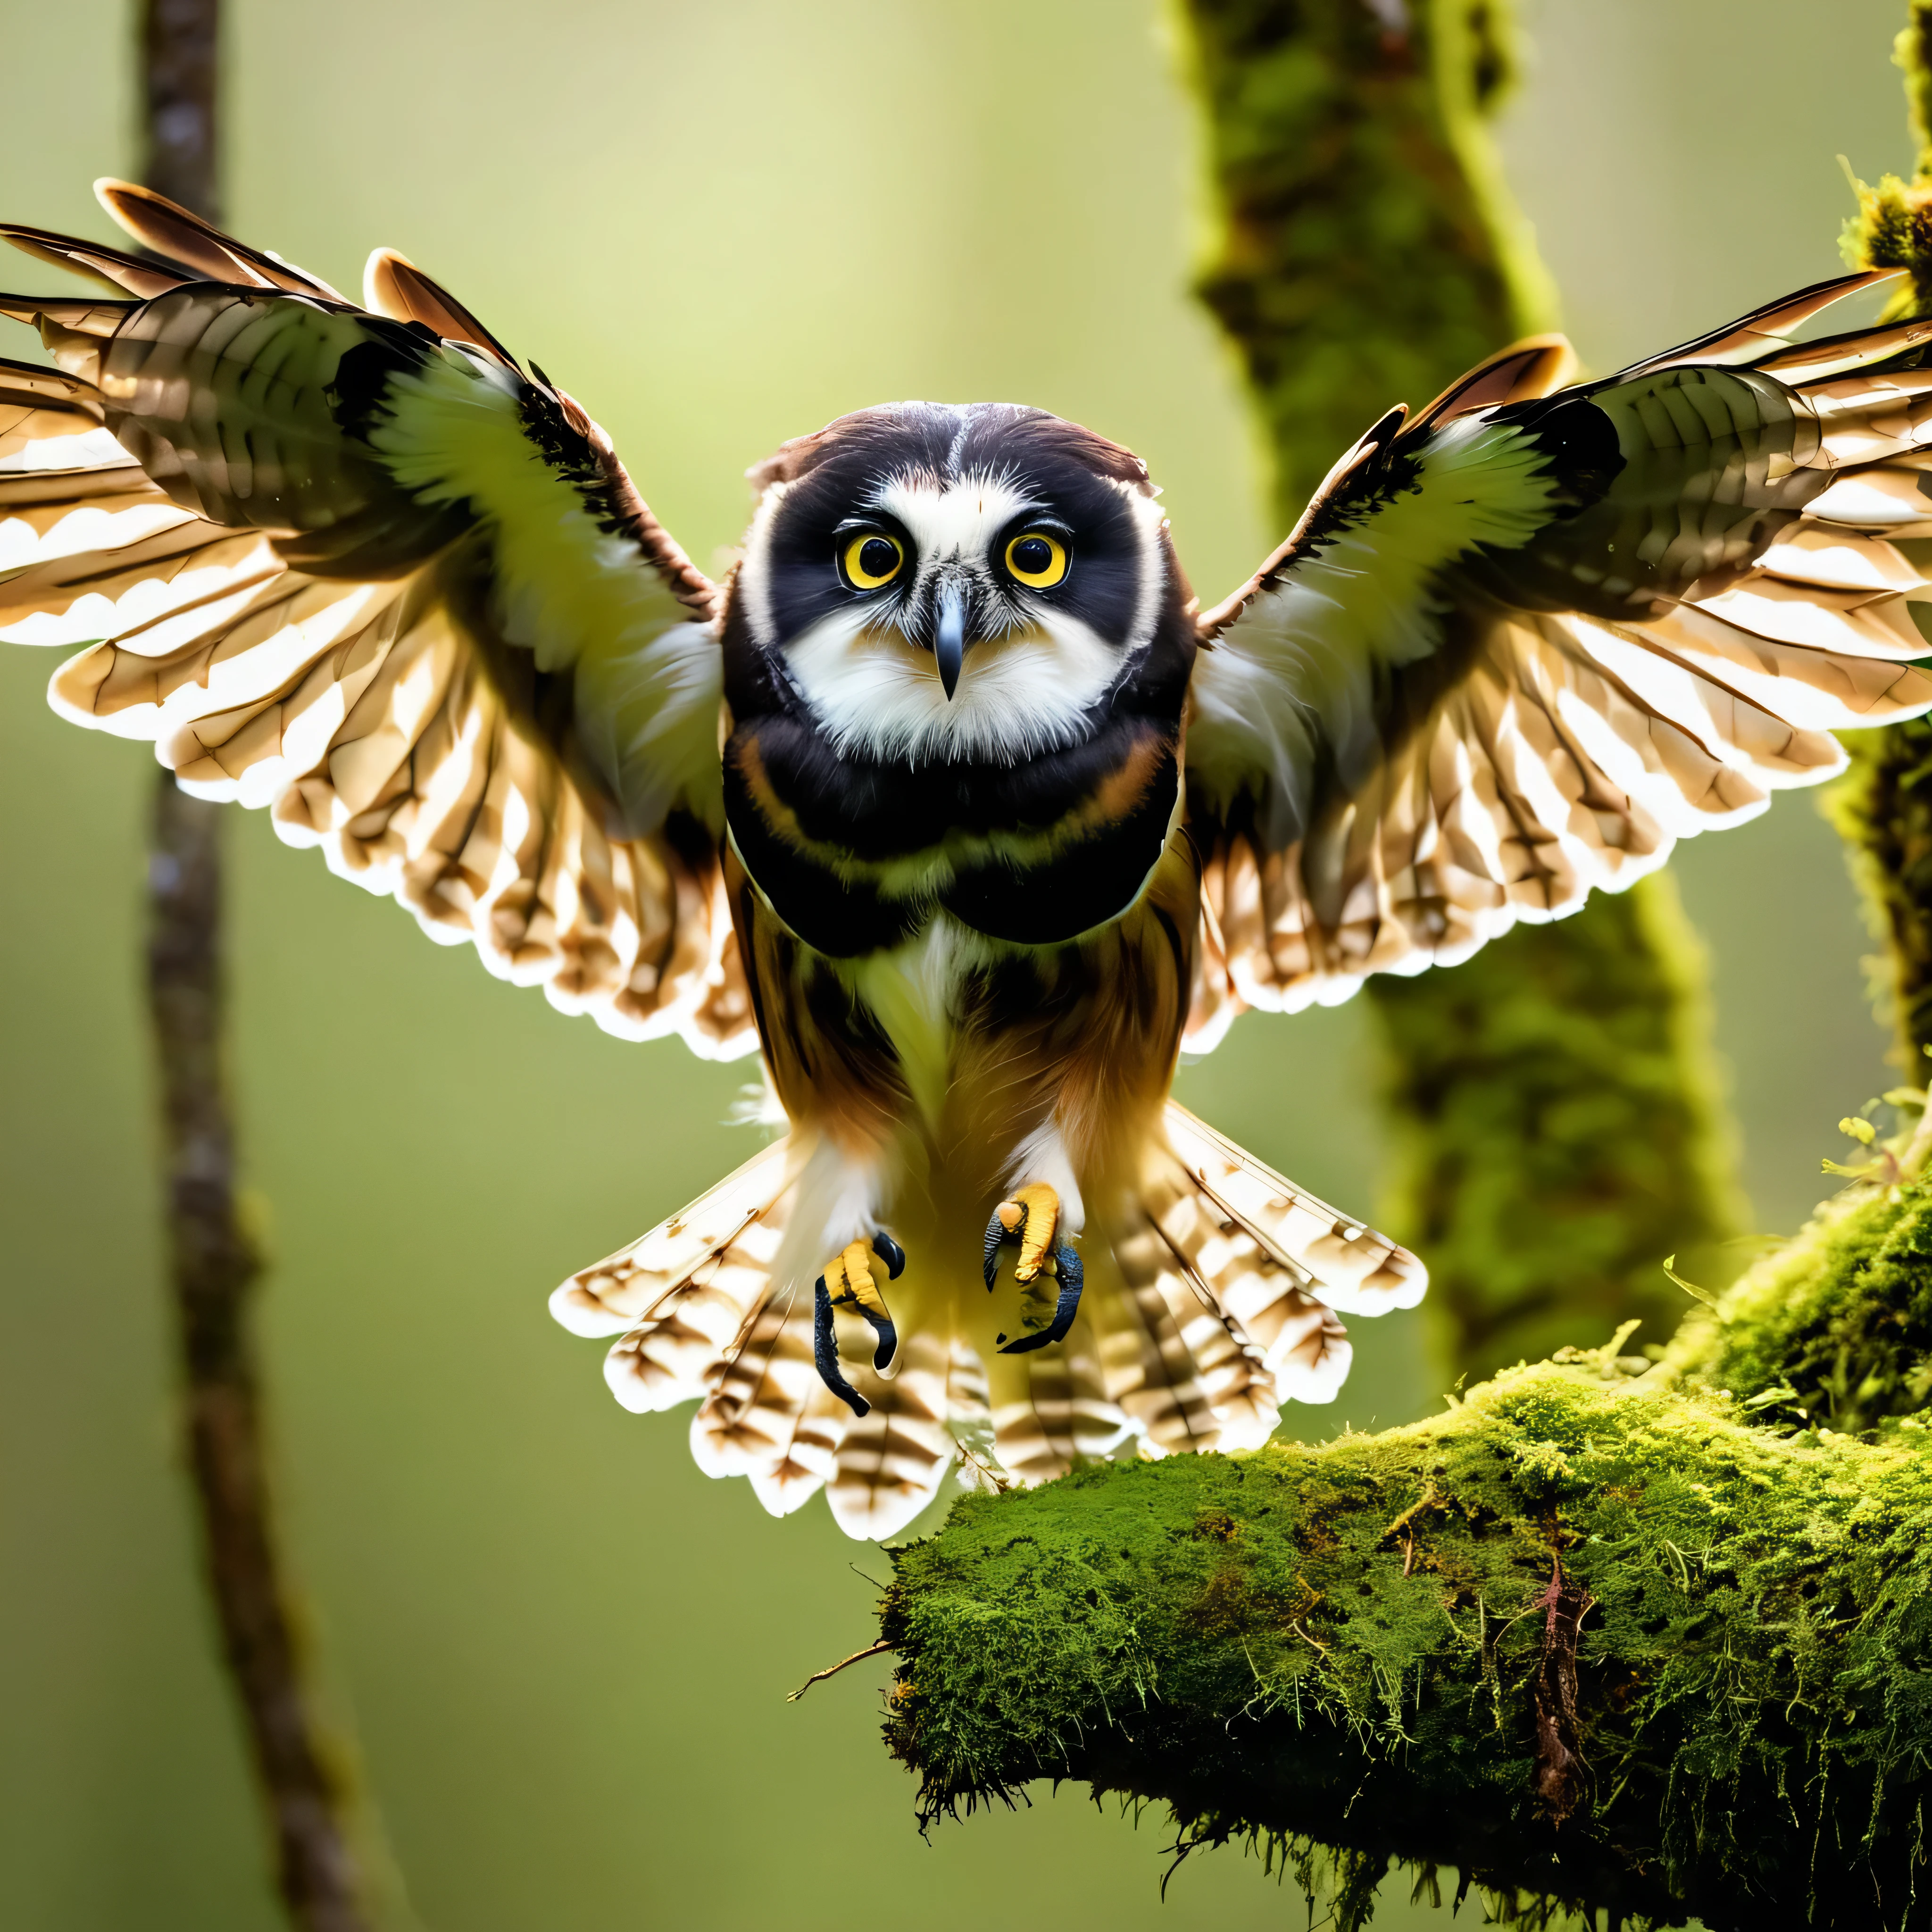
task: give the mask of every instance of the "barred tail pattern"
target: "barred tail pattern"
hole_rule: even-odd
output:
[[[1023,1356],[988,1348],[976,1256],[965,1256],[956,1288],[922,1295],[889,1375],[850,1366],[871,1408],[859,1418],[820,1379],[814,1365],[811,1284],[774,1279],[784,1226],[805,1163],[792,1139],[778,1140],[683,1211],[556,1289],[552,1312],[574,1334],[613,1337],[605,1375],[617,1400],[638,1413],[698,1402],[690,1438],[695,1460],[710,1474],[746,1476],[766,1509],[788,1514],[823,1489],[839,1526],[856,1538],[896,1535],[938,1496],[950,1469],[968,1485],[1031,1484],[1102,1459],[1258,1447],[1278,1425],[1283,1403],[1328,1403],[1346,1378],[1351,1348],[1336,1310],[1368,1316],[1415,1305],[1426,1282],[1414,1256],[1299,1189],[1172,1102],[1142,1178],[1116,1221],[1082,1238],[1088,1283],[1079,1318],[1063,1343]]]

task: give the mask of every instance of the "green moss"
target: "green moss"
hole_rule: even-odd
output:
[[[1925,1078],[1927,1052],[1932,1049],[1932,723],[1922,718],[1845,736],[1852,761],[1845,776],[1831,788],[1822,800],[1827,815],[1846,841],[1847,856],[1879,954],[1871,962],[1874,1005],[1897,1036],[1894,1058],[1912,1082]]]
[[[1863,1432],[1925,1408],[1932,1382],[1932,1186],[1922,1179],[1894,1186],[1856,1186],[1827,1205],[1796,1240],[1756,1264],[1709,1310],[1687,1320],[1665,1356],[1669,1372],[1730,1393],[1772,1420]]]
[[[1754,1426],[1738,1402],[1583,1355],[1502,1376],[1434,1421],[1376,1436],[1083,1472],[1038,1491],[962,1502],[939,1536],[898,1553],[885,1621],[902,1660],[886,1736],[922,1778],[928,1812],[966,1808],[1048,1775],[1170,1804],[1190,1844],[1258,1835],[1286,1850],[1311,1881],[1316,1845],[1340,1852],[1344,1923],[1358,1919],[1387,1862],[1461,1869],[1519,1923],[1534,1922],[1550,1898],[1665,1924],[1694,1913],[1712,1928],[1916,1924],[1932,1690],[1932,1432],[1907,1421],[1880,1443]],[[1548,1601],[1559,1562],[1570,1605],[1588,1598],[1576,1656],[1574,1815],[1556,1823],[1538,1715],[1551,1707]]]

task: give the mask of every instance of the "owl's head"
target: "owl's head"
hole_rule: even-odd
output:
[[[1185,678],[1192,634],[1180,614],[1187,596],[1144,466],[1128,451],[1071,422],[1020,406],[903,404],[860,411],[788,444],[751,474],[762,492],[734,584],[726,634],[728,687],[750,696],[765,680],[803,704],[840,752],[869,758],[1016,762],[1087,736],[1118,692],[1157,659],[1162,686]]]

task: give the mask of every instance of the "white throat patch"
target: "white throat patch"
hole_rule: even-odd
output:
[[[1061,613],[1044,616],[1027,628],[969,648],[954,697],[947,698],[932,652],[909,642],[896,628],[875,628],[865,610],[835,612],[790,643],[784,658],[794,681],[838,752],[914,763],[972,758],[1014,764],[1079,739],[1088,711],[1111,687],[1125,661],[1120,648],[1102,641],[1087,624]]]

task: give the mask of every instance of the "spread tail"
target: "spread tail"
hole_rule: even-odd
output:
[[[1335,1310],[1369,1316],[1416,1305],[1427,1278],[1415,1256],[1312,1197],[1171,1102],[1138,1186],[1118,1213],[1081,1238],[1087,1280],[1079,1316],[1062,1343],[1027,1354],[1000,1354],[986,1348],[986,1298],[969,1268],[958,1290],[920,1298],[921,1318],[905,1324],[890,1378],[860,1363],[844,1369],[871,1407],[857,1417],[814,1366],[812,1284],[775,1280],[772,1270],[802,1163],[790,1138],[777,1141],[690,1206],[622,1251],[570,1278],[551,1298],[553,1314],[574,1334],[615,1336],[605,1374],[616,1399],[639,1413],[696,1400],[692,1452],[708,1474],[746,1475],[767,1510],[787,1514],[823,1487],[839,1525],[855,1538],[895,1535],[934,1498],[951,1467],[970,1485],[1030,1484],[1108,1456],[1256,1448],[1276,1428],[1283,1402],[1329,1402],[1348,1374],[1351,1348]]]

